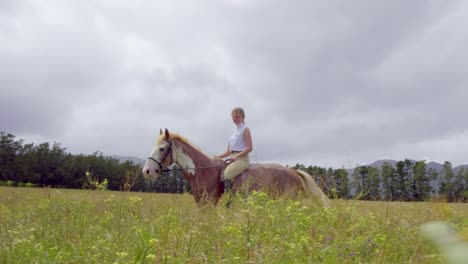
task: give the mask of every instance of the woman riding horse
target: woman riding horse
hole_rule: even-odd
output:
[[[221,177],[223,170],[226,165],[224,161],[217,159],[210,158],[193,145],[186,139],[178,134],[170,133],[166,128],[164,134],[160,130],[160,135],[142,171],[146,179],[154,179],[160,175],[173,171],[181,171],[185,179],[191,187],[192,193],[196,202],[198,203],[207,201],[216,203],[225,191]],[[248,192],[255,191],[264,191],[272,195],[296,196],[301,193],[314,195],[322,202],[324,206],[329,206],[329,202],[327,197],[315,182],[312,176],[305,172],[300,170],[296,170],[277,164],[258,164],[248,168],[240,175],[232,180],[232,192],[240,190]]]
[[[250,129],[246,126],[245,121],[245,112],[241,107],[237,107],[232,110],[231,116],[236,128],[232,134],[229,138],[229,143],[226,151],[222,154],[218,156],[215,156],[215,159],[222,159],[228,157],[229,164],[224,171],[222,178],[224,185],[225,189],[230,189],[231,185],[232,179],[248,168],[250,164],[249,156],[248,155],[253,149],[252,139]]]

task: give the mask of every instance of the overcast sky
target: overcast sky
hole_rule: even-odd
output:
[[[73,154],[101,151],[106,155],[121,155],[147,158],[161,127],[178,132],[211,156],[225,151],[228,138],[235,128],[230,116],[233,107],[242,106],[246,112],[246,123],[252,130],[254,149],[250,161],[342,167],[368,164],[378,159],[411,159],[433,161],[451,161],[454,166],[468,163],[468,29],[468,1],[422,0],[362,0],[358,1],[316,0],[293,1],[221,0],[194,1],[162,0],[158,1],[0,0],[0,131],[11,133],[26,143],[58,142]]]

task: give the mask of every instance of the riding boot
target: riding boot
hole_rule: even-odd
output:
[[[232,181],[228,179],[227,179],[223,181],[224,187],[225,192],[230,191],[232,188]]]

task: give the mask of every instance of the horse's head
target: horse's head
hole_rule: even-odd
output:
[[[146,179],[154,179],[156,178],[165,171],[170,170],[170,167],[172,167],[174,162],[173,157],[173,147],[170,138],[169,132],[166,128],[164,135],[161,129],[160,131],[160,136],[158,141],[151,152],[142,170],[143,174]]]

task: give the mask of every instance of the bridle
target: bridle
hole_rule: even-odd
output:
[[[175,163],[174,162],[172,153],[173,149],[172,145],[172,141],[168,140],[165,141],[168,143],[168,149],[163,158],[159,161],[154,158],[151,156],[146,159],[148,159],[153,161],[157,163],[159,167],[158,173],[161,174],[165,174],[170,173],[173,171],[182,171],[198,169],[204,169],[217,167],[221,167],[224,166],[219,164],[215,165],[201,167],[185,168],[169,168],[169,167],[164,165],[164,163],[169,156],[171,160],[171,161],[169,166],[170,166]]]
[[[151,156],[146,158],[155,162],[159,165],[159,169],[158,173],[163,174],[163,173],[167,173],[175,169],[170,169],[166,166],[164,166],[164,163],[166,159],[170,156],[171,160],[172,161],[168,164],[173,164],[172,145],[172,141],[166,141],[168,144],[168,149],[163,158],[159,161],[155,159]],[[171,155],[169,155],[170,153]]]

